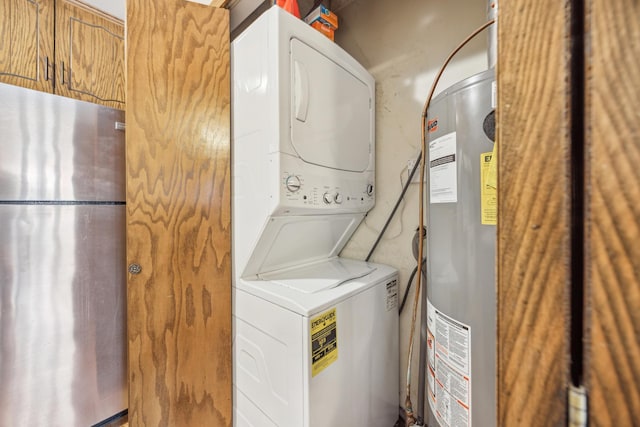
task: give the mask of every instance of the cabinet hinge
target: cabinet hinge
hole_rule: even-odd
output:
[[[568,391],[568,427],[586,427],[588,420],[588,402],[586,389],[582,386],[577,387],[570,384]]]

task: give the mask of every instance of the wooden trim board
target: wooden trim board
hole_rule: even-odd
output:
[[[568,121],[569,104],[567,34],[569,11],[566,3],[553,0],[534,2],[526,0],[513,0],[500,3],[498,32],[498,106],[497,111],[499,159],[497,281],[498,304],[497,392],[498,426],[560,426],[566,423],[566,389],[568,382],[568,313],[570,226],[570,143]]]

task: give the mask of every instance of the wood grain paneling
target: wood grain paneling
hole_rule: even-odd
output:
[[[568,316],[570,244],[570,140],[567,110],[569,106],[567,33],[569,10],[565,2],[546,0],[539,2],[513,0],[501,2],[499,11],[498,100],[499,195],[497,272],[498,282],[498,328],[497,369],[498,425],[506,427],[517,426],[560,426],[566,423],[566,389],[568,381]]]
[[[590,0],[586,2],[590,43],[586,58],[587,64],[587,221],[586,225],[587,247],[586,275],[588,284],[587,293],[587,318],[588,338],[586,366],[586,381],[590,400],[589,417],[591,426],[640,426],[640,166],[640,2],[633,0],[608,1],[602,0]]]
[[[123,109],[125,101],[124,55],[124,24],[117,19],[81,4],[74,0],[56,0],[56,59],[57,71],[56,92],[61,95]]]
[[[0,82],[21,86],[47,92],[53,92],[53,77],[51,73],[47,74],[47,59],[52,65],[54,61],[53,53],[54,45],[53,33],[54,21],[53,0],[0,0]]]
[[[131,427],[144,426],[231,426],[232,395],[231,334],[230,185],[230,69],[228,11],[179,0],[128,0],[127,5],[127,262],[141,265],[141,273],[128,276],[128,325],[130,394],[129,423]]]

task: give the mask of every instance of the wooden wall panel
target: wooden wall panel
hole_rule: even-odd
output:
[[[535,2],[527,0],[501,1],[499,10],[498,99],[499,194],[497,267],[498,321],[497,375],[498,425],[506,427],[517,426],[560,426],[566,423],[566,389],[568,382],[568,353],[570,256],[570,144],[568,118],[569,99],[568,76],[568,39],[569,9],[565,2],[554,0]]]
[[[588,338],[586,366],[586,382],[590,400],[589,417],[591,426],[640,426],[640,2],[633,0],[608,1],[602,0],[588,0],[587,5],[587,23],[591,45],[587,52],[587,180],[587,221],[586,225],[587,247],[586,276],[588,280],[587,297],[587,318]]]
[[[230,73],[228,11],[179,0],[128,0],[127,7],[127,262],[140,264],[141,273],[128,275],[128,326],[130,395],[129,422],[132,427],[141,426],[231,426],[232,394],[231,333],[230,190]]]

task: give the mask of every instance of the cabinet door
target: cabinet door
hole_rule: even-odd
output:
[[[128,279],[129,426],[230,427],[232,407],[231,326],[230,129],[230,72],[228,11],[181,0],[127,0],[127,108],[126,112],[127,228],[127,256],[129,264],[138,264],[141,269],[131,269]]]
[[[53,92],[53,76],[46,64],[53,64],[53,0],[0,0],[0,82],[16,85],[48,92]]]
[[[585,232],[586,236],[585,293],[586,300],[585,327],[585,379],[589,401],[589,426],[638,426],[640,422],[640,246],[638,242],[640,235],[640,175],[638,167],[640,163],[640,25],[640,3],[632,1],[618,1],[592,0],[587,3],[587,32],[590,36],[590,44],[586,50],[586,104],[587,114],[585,123],[587,167],[585,177],[586,211]]]
[[[116,19],[71,0],[56,0],[56,94],[97,103],[116,108],[124,109],[125,95],[124,66],[124,25]]]

